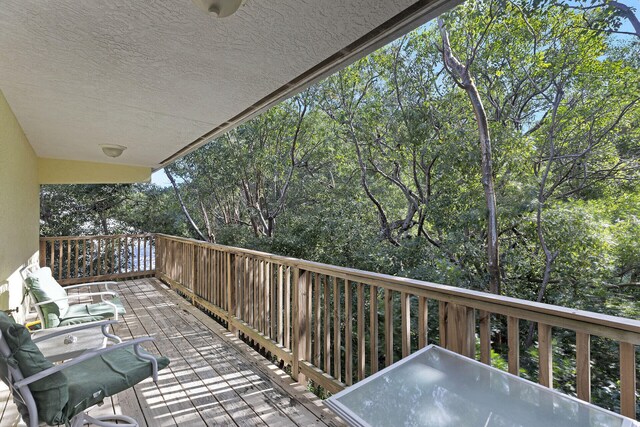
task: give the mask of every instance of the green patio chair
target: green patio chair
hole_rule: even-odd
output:
[[[24,268],[21,272],[24,281],[25,289],[33,298],[35,308],[43,328],[50,328],[80,324],[108,319],[118,320],[118,315],[125,314],[125,310],[116,292],[110,289],[108,285],[118,282],[95,282],[63,287],[55,280],[49,267],[40,268],[36,265],[31,265]],[[68,300],[99,296],[102,301],[95,303],[84,303],[70,304]],[[79,287],[98,287],[98,291],[68,295],[67,290],[81,288]],[[104,286],[104,290],[100,290],[99,286]]]
[[[169,358],[150,355],[141,347],[141,343],[152,341],[151,337],[139,338],[101,349],[89,351],[62,364],[54,365],[43,356],[31,339],[30,331],[0,311],[0,378],[10,387],[14,400],[23,419],[29,427],[35,427],[42,423],[49,425],[64,425],[74,427],[80,427],[87,423],[105,427],[139,426],[136,420],[124,415],[115,415],[100,417],[93,417],[87,414],[86,410],[102,402],[105,397],[112,396],[131,387],[150,376],[157,383],[158,371],[169,365]]]

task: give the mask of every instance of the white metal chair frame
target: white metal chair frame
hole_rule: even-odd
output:
[[[100,296],[102,302],[110,306],[114,313],[113,320],[118,320],[118,311],[116,305],[104,297],[109,296],[113,299],[118,296],[117,292],[110,289],[108,285],[117,284],[115,281],[101,281],[99,282],[91,282],[68,286],[64,287],[65,291],[71,289],[75,289],[83,287],[104,286],[106,291],[91,292],[68,295],[67,297],[52,299],[40,302],[33,301],[33,305],[40,320],[44,323],[44,318],[41,307],[46,304],[55,303],[59,301],[67,301],[74,298],[85,298],[89,297]],[[36,271],[40,268],[39,264],[34,263],[28,265],[20,270],[21,275],[25,286],[25,291],[27,291],[28,287],[26,280],[30,274]]]

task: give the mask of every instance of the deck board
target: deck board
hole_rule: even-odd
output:
[[[343,424],[315,396],[293,381],[290,377],[214,321],[156,279],[152,278],[120,282],[118,291],[127,310],[115,331],[124,339],[150,335],[155,337],[154,343],[145,346],[150,352],[164,354],[172,360],[169,367],[160,372],[157,386],[151,379],[143,381],[134,388],[105,400],[105,404],[91,410],[91,415],[104,415],[110,413],[122,413],[135,417],[142,426],[203,426],[226,425],[249,426],[334,426]],[[0,390],[0,427],[13,425],[17,414],[14,404],[8,400],[8,392],[2,383]]]

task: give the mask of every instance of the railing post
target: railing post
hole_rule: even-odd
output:
[[[446,320],[446,348],[465,356],[475,359],[475,310],[471,308],[456,304],[450,303],[446,307],[447,313]]]
[[[164,255],[162,252],[163,241],[161,237],[156,234],[153,235],[154,247],[154,259],[155,257],[154,263],[155,277],[159,279],[161,278],[161,275],[164,270],[163,265],[164,259]]]
[[[227,275],[227,293],[226,291],[227,299],[227,316],[228,328],[230,332],[237,336],[238,335],[238,331],[233,321],[237,314],[237,300],[236,295],[237,271],[238,267],[236,261],[236,255],[228,252],[226,253]]]
[[[308,288],[307,283],[307,279],[308,275],[297,267],[295,267],[293,277],[293,306],[292,315],[293,319],[292,372],[292,377],[302,384],[306,384],[306,377],[300,373],[300,362],[307,360],[308,355],[306,354],[307,348],[308,331],[309,327],[308,323],[307,302],[308,297],[307,292]]]
[[[46,265],[46,241],[42,238],[40,238],[39,253],[39,266],[41,267],[45,267]]]

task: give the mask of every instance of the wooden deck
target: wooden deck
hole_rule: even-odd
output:
[[[124,413],[137,419],[141,426],[211,426],[215,425],[264,426],[309,426],[342,425],[314,395],[295,383],[287,374],[268,361],[205,314],[195,308],[155,278],[121,282],[119,292],[127,310],[116,331],[124,339],[149,335],[156,337],[154,344],[145,346],[148,350],[168,356],[171,360],[169,367],[160,372],[158,385],[147,379],[130,390],[106,400],[104,405],[91,410],[91,414]],[[4,384],[0,390],[0,426],[11,426],[17,421],[17,411]]]

